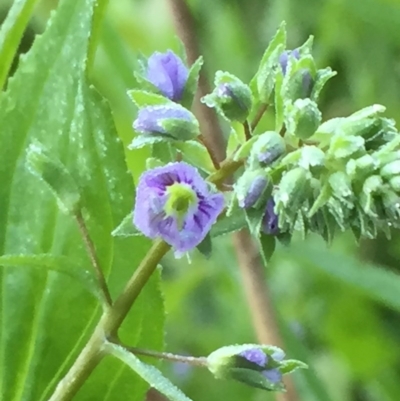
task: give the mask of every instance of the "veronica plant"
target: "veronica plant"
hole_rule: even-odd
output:
[[[236,380],[264,390],[284,391],[283,376],[307,365],[299,361],[285,358],[285,353],[272,344],[247,344],[222,347],[206,357],[186,357],[138,346],[137,322],[144,319],[140,312],[160,295],[150,284],[162,259],[171,248],[178,257],[202,248],[220,233],[225,234],[247,226],[257,242],[266,262],[272,257],[275,241],[289,242],[296,230],[303,236],[314,231],[330,243],[337,232],[351,230],[357,238],[374,238],[381,230],[387,235],[400,225],[400,137],[393,120],[383,117],[384,106],[373,105],[348,116],[324,121],[318,106],[319,94],[328,80],[336,74],[329,68],[317,69],[311,51],[312,39],[294,51],[286,51],[286,36],[284,23],[271,41],[252,80],[247,84],[229,73],[217,72],[214,91],[201,100],[208,106],[214,108],[230,125],[226,160],[217,163],[212,150],[204,145],[198,122],[190,110],[202,62],[201,58],[189,68],[173,51],[152,54],[136,74],[140,88],[128,92],[138,110],[132,122],[134,136],[127,152],[144,146],[149,149],[148,169],[140,174],[133,210],[131,206],[133,187],[126,175],[123,153],[112,126],[111,112],[86,80],[92,57],[88,34],[92,29],[95,1],[64,0],[43,36],[37,40],[0,98],[0,125],[3,131],[2,164],[10,168],[3,173],[0,213],[11,226],[1,238],[1,266],[39,266],[78,278],[95,297],[102,310],[86,309],[85,302],[70,302],[65,313],[72,310],[75,318],[90,322],[71,346],[80,353],[69,352],[44,381],[35,381],[36,371],[30,372],[27,389],[15,383],[21,372],[18,355],[12,355],[13,335],[7,335],[7,346],[1,348],[1,357],[15,361],[5,366],[1,390],[3,399],[15,399],[15,389],[22,398],[26,391],[36,391],[43,399],[68,401],[87,387],[82,386],[107,363],[104,356],[113,355],[173,401],[189,400],[154,367],[139,356],[185,362],[207,368],[218,379]],[[141,236],[153,241],[145,257],[133,255],[132,248],[121,245],[120,237]],[[35,235],[37,228],[58,219],[68,222],[51,243],[46,236]],[[135,272],[128,281],[112,287],[110,277],[120,268],[131,269],[126,260],[136,260]],[[27,294],[38,278],[16,270],[4,278],[5,284],[23,280]],[[259,123],[266,112],[275,114],[275,125],[259,130]],[[34,209],[37,217],[28,231],[15,217],[31,215]],[[27,320],[22,309],[14,307],[9,325]],[[10,145],[12,141],[29,144],[23,156]],[[50,88],[54,97],[52,103],[37,95],[44,88]],[[119,329],[126,319],[129,329],[123,344],[119,337]],[[15,201],[13,182],[19,183],[25,197]],[[86,399],[100,399],[103,391],[94,386]],[[53,339],[46,331],[43,343],[52,346],[63,338]],[[15,301],[14,286],[7,292],[4,297],[11,305]],[[71,88],[58,78],[59,68],[71,80]],[[93,273],[78,268],[82,260],[90,263]],[[46,348],[40,348],[43,366],[48,366]],[[9,246],[16,237],[25,238],[22,244]],[[46,277],[42,287],[57,285]],[[105,167],[100,172],[96,163],[103,159]],[[44,72],[37,80],[33,78],[34,71]],[[234,185],[226,186],[226,179],[234,179]],[[101,241],[100,232],[107,234],[107,241]],[[123,222],[112,232],[115,220]],[[35,208],[25,204],[28,199],[35,203]],[[62,281],[62,293],[70,296]],[[148,314],[159,313],[154,307]]]

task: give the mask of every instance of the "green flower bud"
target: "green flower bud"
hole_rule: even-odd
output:
[[[391,162],[383,166],[380,170],[380,175],[384,178],[389,178],[398,175],[400,175],[400,159]]]
[[[394,176],[396,177],[392,177],[389,181],[389,184],[394,191],[398,193],[400,193],[400,176]]]
[[[301,213],[307,214],[309,211],[309,206],[308,201],[312,194],[311,182],[312,176],[310,172],[301,167],[297,167],[285,173],[278,185],[278,188],[274,195],[274,199],[276,204],[275,209],[279,217],[279,226],[283,232],[293,230],[298,219]]]
[[[250,112],[252,105],[252,94],[249,86],[245,84],[238,78],[231,74],[218,71],[216,75],[215,83],[216,87],[212,93],[202,98],[202,102],[206,104],[209,107],[215,108],[226,118],[230,121],[238,121],[243,123],[247,118]]]
[[[329,148],[327,152],[327,156],[333,159],[345,159],[350,157],[354,157],[365,152],[364,146],[365,142],[362,137],[354,136],[348,136],[344,134],[335,134],[331,139]]]
[[[285,389],[282,382],[282,375],[293,372],[294,370],[308,367],[303,363],[296,360],[283,360],[285,356],[284,352],[280,349],[272,346],[252,344],[247,344],[222,347],[210,354],[207,359],[207,365],[211,373],[218,379],[233,379],[254,387],[272,391],[281,391]]]
[[[316,103],[307,98],[305,99],[297,99],[293,104],[288,102],[286,113],[286,118],[285,123],[288,133],[296,136],[301,139],[307,139],[315,133],[321,122],[322,116]]]
[[[263,134],[259,135],[258,139],[254,144],[252,148],[250,156],[252,160],[258,160],[261,164],[269,165],[274,162],[286,153],[286,145],[284,140],[277,132],[273,131],[268,131]]]

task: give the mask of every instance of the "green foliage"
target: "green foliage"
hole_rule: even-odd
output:
[[[83,64],[89,52],[92,80],[110,102],[117,131],[125,147],[133,140],[134,106],[126,93],[135,86],[133,70],[138,70],[135,55],[139,49],[146,53],[176,46],[169,13],[160,12],[159,2],[110,2],[106,23],[97,26],[96,40],[86,41],[92,28],[87,12],[77,14],[92,1],[74,2],[75,11],[62,8],[63,18],[59,17],[60,30],[54,28],[36,41],[32,52],[20,60],[20,69],[0,99],[0,234],[2,287],[0,345],[0,399],[47,399],[57,380],[72,362],[98,318],[97,302],[88,289],[93,284],[89,261],[73,219],[58,212],[57,205],[48,188],[26,170],[27,147],[38,139],[69,172],[84,199],[84,215],[109,280],[115,298],[149,246],[130,224],[134,190],[123,158],[135,180],[143,172],[152,147],[145,146],[123,153],[121,144],[115,144],[116,134],[109,108],[83,77]],[[348,159],[344,169],[334,168],[321,187],[310,181],[314,202],[308,211],[315,224],[324,224],[323,237],[334,245],[328,250],[313,235],[304,242],[295,234],[290,248],[277,248],[267,270],[267,282],[279,316],[288,357],[304,360],[312,367],[293,376],[300,399],[310,401],[398,400],[399,387],[398,346],[400,328],[398,294],[399,236],[393,229],[391,243],[382,238],[363,242],[359,252],[348,235],[339,233],[348,216],[344,206],[355,202],[348,190],[356,180],[362,209],[373,215],[380,211],[373,206],[383,184],[388,191],[381,201],[388,205],[396,201],[399,188],[396,166],[398,144],[394,141],[371,156],[382,143],[382,133],[394,136],[393,121],[374,115],[365,115],[362,123],[349,117],[355,110],[377,102],[387,105],[388,115],[398,116],[400,86],[393,56],[398,49],[399,8],[395,1],[359,0],[348,2],[308,0],[237,1],[217,0],[204,7],[201,0],[190,2],[205,58],[204,74],[221,69],[237,74],[245,83],[253,76],[263,52],[282,20],[287,20],[287,48],[297,48],[312,32],[316,36],[313,53],[318,66],[330,65],[340,73],[332,82],[326,82],[335,74],[331,68],[317,69],[310,98],[318,103],[325,119],[314,138],[331,151],[331,161]],[[243,211],[233,207],[231,217],[222,216],[211,231],[214,252],[209,260],[195,252],[190,266],[185,261],[165,260],[163,291],[166,296],[168,349],[202,356],[224,344],[255,341],[233,248],[227,234],[247,226]],[[76,399],[141,400],[148,385],[117,359],[105,358]],[[143,292],[120,333],[127,344],[153,348],[161,348],[162,303],[158,275]],[[222,400],[259,399],[259,390],[221,381],[216,384],[207,372],[186,370],[174,365],[164,365],[162,370],[193,399]],[[256,132],[280,131],[284,123],[283,74],[265,69],[259,86],[268,89],[274,81],[279,90],[262,96],[272,102]],[[280,179],[283,170],[299,167],[319,176],[326,160],[313,143],[282,158],[282,167],[273,178]],[[0,32],[1,73],[8,69],[30,12],[15,22],[9,19]],[[182,155],[207,172],[214,171],[209,159],[196,151],[199,145],[185,147]],[[164,163],[176,158],[175,142],[171,148],[153,146],[153,162]],[[41,32],[51,3],[43,1],[34,13],[33,28]],[[241,126],[229,137],[229,155],[244,143]],[[276,245],[274,236],[260,236],[267,259]],[[248,157],[252,146],[247,142],[235,158]],[[338,131],[363,132],[350,139]],[[34,2],[8,1],[16,8]],[[84,179],[84,165],[90,166],[90,179]],[[365,147],[368,154],[357,155],[359,144]],[[3,46],[4,31],[13,47]],[[256,99],[259,95],[255,79],[251,86]],[[368,231],[369,221],[360,216],[360,222]],[[342,154],[344,142],[354,146]],[[298,219],[297,226],[303,234],[305,227]],[[95,58],[94,51],[98,39],[100,46]],[[305,56],[302,68],[311,60]],[[108,153],[102,158],[103,144]]]
[[[141,239],[133,241],[112,240],[111,232],[132,206],[133,185],[126,171],[123,151],[116,134],[108,105],[87,81],[84,73],[93,14],[94,2],[90,0],[79,2],[64,0],[52,18],[46,31],[35,43],[30,52],[22,58],[17,73],[9,80],[7,91],[0,96],[1,158],[0,175],[2,184],[0,191],[0,246],[2,254],[19,254],[18,266],[1,268],[2,296],[1,300],[2,328],[0,338],[0,393],[2,399],[46,400],[86,342],[100,314],[99,304],[77,279],[79,266],[83,277],[91,267],[76,225],[72,217],[59,212],[56,201],[44,184],[32,176],[26,166],[27,149],[32,143],[40,142],[51,154],[51,159],[59,160],[71,176],[79,190],[85,219],[99,255],[99,262],[109,280],[112,295],[119,291],[147,248],[146,242]],[[139,305],[135,314],[125,322],[121,335],[131,344],[142,343],[157,349],[162,345],[162,304],[157,283],[147,288],[141,296],[141,305],[152,305],[159,312],[150,325],[142,320],[147,310]],[[77,399],[87,399],[84,395],[87,390],[91,397],[111,400],[124,399],[134,391],[139,401],[147,386],[132,379],[127,383],[121,366],[109,365],[105,361],[102,376],[100,370]],[[106,395],[101,386],[105,371],[113,384]],[[73,266],[66,276],[64,258]],[[3,264],[10,263],[10,256],[3,256]],[[46,158],[44,167],[54,162]],[[133,244],[136,250],[134,255],[129,252]],[[42,268],[27,269],[38,265]]]

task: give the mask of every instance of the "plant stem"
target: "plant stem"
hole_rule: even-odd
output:
[[[157,352],[155,351],[124,346],[128,351],[136,355],[140,355],[153,357],[159,359],[167,360],[169,361],[186,363],[194,366],[198,366],[203,367],[207,366],[207,357],[202,357],[184,356],[170,353],[162,352]]]
[[[248,121],[246,120],[243,124],[244,130],[246,141],[251,139],[251,134],[252,130],[251,129]]]
[[[244,160],[240,159],[240,160],[227,159],[227,160],[221,163],[221,168],[209,176],[207,180],[212,183],[216,185],[217,188],[223,188],[225,184],[225,180],[238,170],[244,164]]]
[[[106,339],[115,335],[119,327],[127,315],[134,302],[162,258],[171,247],[162,240],[156,240],[151,248],[127,284],[124,290],[111,307],[102,317],[95,330],[92,336],[64,378],[58,384],[54,392],[49,401],[70,401],[78,391],[105,354],[102,349]]]
[[[267,104],[262,104],[256,114],[251,124],[251,129],[253,132],[255,128],[256,128],[262,117],[268,108],[269,105]]]
[[[103,294],[106,305],[108,307],[112,306],[112,301],[110,293],[102,270],[97,256],[95,247],[88,230],[86,224],[82,215],[81,210],[78,210],[75,215],[75,218],[78,225],[79,229],[87,250],[92,265],[94,269],[99,286]]]
[[[163,256],[172,248],[166,243],[160,239],[154,241],[152,246],[126,285],[122,293],[104,314],[96,327],[92,336],[66,375],[59,383],[49,401],[70,401],[78,391],[100,361],[104,355],[103,346],[107,338],[115,338],[119,328],[143,288],[157,267]],[[221,164],[221,169],[210,176],[208,180],[218,186],[223,184],[226,178],[232,174],[243,165],[243,161],[238,161],[228,160]],[[97,259],[95,248],[88,235],[84,235],[85,243],[88,238],[90,246],[90,254],[96,261]],[[87,233],[86,227],[83,223],[83,232]],[[77,220],[82,222],[83,218]]]

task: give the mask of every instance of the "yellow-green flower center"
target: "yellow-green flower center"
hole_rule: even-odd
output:
[[[192,188],[185,184],[176,183],[167,187],[168,200],[167,200],[164,209],[167,215],[173,215],[179,218],[184,217],[189,209],[193,206],[197,204],[197,194]]]

